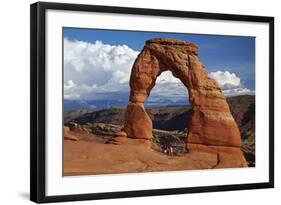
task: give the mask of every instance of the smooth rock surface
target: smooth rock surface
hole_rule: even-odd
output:
[[[152,137],[152,122],[150,118],[146,112],[142,103],[130,103],[127,107],[127,109],[125,115],[125,120],[124,129],[127,134],[128,137],[132,138],[145,139],[150,140]]]

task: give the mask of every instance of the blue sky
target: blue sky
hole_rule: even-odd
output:
[[[64,50],[66,54],[65,61],[65,79],[66,87],[71,87],[71,85],[84,85],[92,87],[103,85],[97,84],[85,77],[83,82],[77,78],[78,70],[82,74],[81,70],[85,70],[85,75],[89,76],[92,68],[92,73],[99,72],[98,69],[103,69],[105,73],[97,73],[99,77],[95,80],[99,83],[104,76],[105,78],[104,83],[112,80],[105,77],[107,71],[119,66],[128,67],[124,70],[120,67],[120,71],[118,75],[118,79],[123,79],[124,83],[126,82],[124,75],[128,75],[132,64],[138,53],[143,47],[146,40],[153,38],[165,37],[178,39],[195,43],[199,46],[199,57],[209,73],[213,72],[212,76],[217,80],[221,81],[222,86],[231,84],[234,81],[234,89],[240,87],[254,92],[255,88],[255,37],[233,36],[211,35],[185,34],[163,33],[151,32],[121,31],[90,29],[64,28],[65,45]],[[108,61],[101,56],[106,56],[114,59],[120,55],[124,56],[118,61]],[[237,81],[237,77],[239,80],[239,87]],[[169,75],[166,79],[170,79]],[[228,88],[229,86],[224,86]]]

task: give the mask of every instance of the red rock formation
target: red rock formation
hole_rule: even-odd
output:
[[[124,130],[129,138],[133,138],[150,140],[152,137],[152,124],[151,120],[145,111],[143,103],[146,101],[151,91],[155,84],[157,77],[164,71],[170,70],[175,78],[179,78],[186,87],[188,92],[190,102],[192,106],[191,113],[191,117],[188,128],[187,144],[199,144],[203,145],[231,147],[238,148],[238,153],[241,145],[240,133],[237,125],[232,116],[225,98],[216,81],[208,77],[208,74],[204,66],[200,61],[198,57],[198,46],[192,43],[171,39],[161,39],[152,39],[147,41],[145,46],[137,58],[134,64],[131,72],[130,83],[131,90],[130,97],[130,101],[125,116]],[[236,155],[241,161],[245,160],[242,155]],[[193,146],[188,149],[197,149],[199,146]]]
[[[64,140],[65,140],[80,141],[78,140],[80,139],[75,136],[70,134],[70,128],[65,126],[64,127]]]
[[[68,128],[69,126],[70,131],[80,132],[80,133],[84,134],[88,134],[90,133],[89,130],[88,130],[79,124],[72,122],[68,123],[67,124]]]
[[[128,136],[132,138],[146,139],[149,140],[152,138],[152,122],[150,118],[146,112],[144,108],[143,103],[130,103],[127,107],[127,109],[125,115],[125,120],[124,129]]]

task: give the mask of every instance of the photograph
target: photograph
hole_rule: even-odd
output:
[[[97,175],[154,172],[168,172],[213,169],[251,169],[255,167],[255,135],[256,41],[256,36],[223,35],[123,30],[69,27],[63,27],[62,57],[63,85],[62,107],[63,123],[62,127],[63,137],[63,176]]]
[[[1,5],[1,71],[1,115],[2,119],[1,126],[2,145],[1,150],[1,190],[0,205],[62,204],[73,205],[180,205],[184,204],[205,205],[219,205],[268,204],[272,201],[280,201],[281,186],[281,163],[276,163],[276,156],[281,156],[279,146],[281,132],[278,125],[281,120],[281,92],[277,92],[281,84],[281,58],[276,58],[276,51],[281,51],[280,35],[281,31],[281,12],[277,2],[236,0],[232,1],[215,0],[211,1],[198,0],[192,2],[177,0],[170,1],[88,0],[83,1],[71,0],[26,1],[10,0]]]
[[[74,201],[183,194],[274,188],[274,17],[245,14],[230,14],[226,12],[212,13],[202,11],[172,10],[149,8],[79,4],[36,2],[30,8],[30,135],[30,199],[36,203]]]

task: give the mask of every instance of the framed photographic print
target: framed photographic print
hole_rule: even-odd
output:
[[[39,2],[31,5],[31,138],[30,197],[35,203],[116,198],[249,189],[274,188],[274,17],[221,14],[119,7]]]

